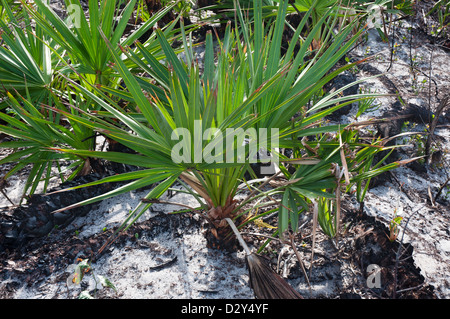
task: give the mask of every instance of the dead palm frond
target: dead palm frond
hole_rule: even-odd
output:
[[[246,244],[232,220],[229,218],[225,218],[235,234],[240,243],[244,249],[246,254],[246,259],[249,270],[250,283],[255,295],[259,299],[303,299],[303,297],[285,281],[282,277],[275,273],[264,259],[260,256],[254,253],[252,253]]]

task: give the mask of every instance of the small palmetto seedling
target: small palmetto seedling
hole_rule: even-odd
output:
[[[357,144],[359,147],[347,156],[347,163],[349,168],[349,172],[353,174],[350,183],[346,185],[348,192],[354,185],[356,189],[356,199],[360,206],[359,210],[362,212],[364,207],[364,200],[370,185],[372,179],[380,175],[416,160],[422,158],[423,156],[416,157],[393,162],[383,165],[395,149],[403,146],[401,145],[386,146],[388,142],[406,135],[411,135],[411,133],[403,133],[382,139],[378,137],[373,137],[369,138],[369,143],[365,137],[366,143],[357,143],[360,138],[358,131],[348,131],[346,135],[343,135],[347,144]],[[366,126],[377,122],[369,120],[360,123],[356,122],[353,126]],[[383,157],[376,162],[377,157],[380,157],[381,153]]]
[[[91,295],[89,291],[85,290],[81,292],[78,298],[81,299],[92,299],[96,297],[98,290],[104,287],[106,288],[110,288],[117,292],[115,285],[107,278],[101,275],[94,274],[93,268],[89,260],[90,259],[77,259],[78,264],[73,264],[68,266],[67,270],[70,274],[66,280],[66,284],[68,288],[79,287],[84,278],[86,274],[91,273],[93,279],[95,283],[94,292],[94,296]]]
[[[356,188],[356,198],[360,205],[360,209],[363,210],[364,198],[368,190],[371,179],[419,158],[414,158],[383,164],[395,148],[401,147],[401,145],[385,146],[390,139],[394,139],[399,136],[390,137],[385,139],[373,138],[368,142],[359,136],[359,127],[374,124],[373,120],[360,123],[356,122],[341,129],[333,136],[326,134],[317,137],[317,141],[305,142],[306,148],[311,154],[316,154],[316,158],[321,160],[315,165],[293,165],[297,168],[293,174],[289,174],[287,170],[283,170],[290,182],[286,184],[282,204],[279,209],[279,232],[288,231],[290,222],[290,231],[296,233],[298,229],[296,214],[308,210],[311,206],[315,206],[313,214],[315,222],[329,238],[337,237],[340,231],[341,213],[341,194]],[[375,158],[383,152],[387,153],[376,163]],[[295,208],[295,202],[300,209]],[[313,236],[315,239],[315,224]],[[294,194],[298,198],[294,201]],[[286,162],[295,163],[295,160]],[[288,205],[291,200],[292,204]]]
[[[398,236],[400,229],[399,231],[399,227],[403,218],[404,217],[395,217],[390,221],[389,228],[390,231],[389,240],[392,242],[396,240]]]
[[[22,199],[27,195],[32,195],[40,183],[44,183],[43,191],[46,192],[50,180],[55,174],[52,170],[54,164],[61,181],[70,180],[79,174],[84,175],[90,172],[90,165],[89,158],[66,153],[55,153],[49,148],[60,147],[70,147],[82,150],[90,150],[94,149],[93,141],[90,137],[95,133],[92,129],[61,117],[59,113],[50,110],[45,106],[38,108],[29,100],[20,96],[16,98],[11,93],[7,91],[8,102],[11,109],[10,114],[0,113],[0,117],[6,124],[0,126],[0,130],[14,139],[0,144],[0,148],[7,148],[14,149],[13,153],[1,159],[0,164],[9,163],[15,163],[12,169],[7,172],[2,178],[6,180],[28,165],[32,166],[24,187]],[[65,109],[64,105],[59,102],[59,98],[53,95],[53,101],[58,105],[58,109]],[[72,108],[72,114],[78,114],[77,110]],[[77,103],[81,107],[82,103]]]
[[[89,18],[85,16],[79,0],[65,0],[66,8],[75,9],[64,22],[52,9],[45,0],[35,0],[36,8],[26,4],[21,0],[24,6],[41,30],[54,42],[66,51],[66,55],[62,58],[66,61],[70,61],[70,65],[60,70],[61,73],[75,75],[82,74],[89,83],[114,87],[117,83],[110,64],[111,59],[111,53],[102,37],[101,32],[117,49],[116,44],[128,45],[134,42],[152,27],[166,13],[172,8],[173,4],[157,13],[129,35],[125,34],[128,22],[135,8],[136,0],[129,1],[123,10],[118,10],[118,4],[116,0],[96,1],[89,1]]]
[[[8,89],[14,95],[16,91],[19,95],[30,97],[28,98],[35,103],[41,102],[48,103],[51,98],[50,89],[59,87],[60,86],[57,80],[56,70],[62,63],[57,56],[63,53],[63,48],[56,48],[56,44],[45,32],[40,26],[32,27],[32,19],[26,10],[22,10],[21,19],[15,16],[12,10],[13,5],[5,0],[1,0],[2,7],[0,11],[4,12],[5,19],[0,19],[0,31],[3,44],[0,48],[0,96],[5,98],[0,102],[0,109],[7,107],[7,97],[3,96]],[[26,27],[21,27],[22,22]]]
[[[317,220],[322,230],[328,237],[333,238],[337,235],[337,226],[338,225],[337,220],[338,217],[334,209],[332,200],[325,198],[318,198],[318,211]]]
[[[363,114],[366,112],[370,111],[374,111],[378,109],[379,108],[381,104],[379,103],[376,104],[374,103],[376,99],[375,98],[371,98],[363,101],[358,102],[358,110],[356,115],[355,116],[356,120],[357,119]],[[370,89],[366,90],[370,93],[371,91]],[[362,92],[361,88],[360,91],[361,92]]]
[[[400,231],[400,225],[402,222],[403,218],[402,216],[398,216],[398,208],[397,206],[394,210],[393,216],[389,223],[389,235],[387,236],[389,239],[389,241],[394,242],[397,238]]]

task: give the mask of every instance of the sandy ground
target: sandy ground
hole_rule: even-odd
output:
[[[98,297],[131,299],[142,298],[156,298],[230,299],[255,298],[249,284],[249,279],[244,254],[239,250],[231,252],[208,248],[203,222],[194,217],[169,219],[167,215],[180,207],[156,204],[141,220],[153,221],[153,228],[144,229],[136,239],[132,235],[119,246],[113,246],[92,265],[93,273],[107,277],[115,286],[118,292],[102,289],[98,292]],[[409,167],[403,167],[394,171],[390,178],[370,190],[365,201],[365,213],[387,225],[395,212],[407,222],[401,228],[405,244],[410,244],[414,248],[412,257],[427,285],[432,285],[437,298],[450,298],[450,211],[448,198],[434,206],[429,202],[428,188],[434,194],[447,178],[447,164],[450,160],[450,131],[448,125],[439,127],[436,132],[442,139],[443,167],[431,167],[425,172],[421,173]],[[10,298],[23,299],[75,298],[84,290],[94,291],[95,283],[91,273],[85,276],[83,287],[67,287],[66,280],[70,273],[64,270],[70,265],[61,264],[57,271],[52,272],[30,285],[22,281],[23,275],[16,278],[9,270],[16,266],[12,260],[4,268],[0,288],[11,287]],[[87,241],[94,236],[119,225],[145,194],[146,190],[123,195],[102,202],[86,216],[76,220],[64,230],[82,241]],[[365,85],[373,91],[392,94],[392,87],[387,86],[385,78],[389,79],[399,91],[404,102],[427,107],[428,86],[422,88],[418,94],[414,93],[411,74],[405,66],[409,63],[410,51],[400,32],[396,38],[399,44],[394,62],[385,77],[369,80]],[[364,274],[355,274],[352,267],[342,264],[328,269],[314,280],[310,290],[300,276],[289,275],[289,268],[285,277],[292,286],[307,296],[321,298],[335,298],[343,284],[326,278],[339,274],[348,287],[365,279]],[[450,87],[450,75],[446,66],[449,60],[449,52],[432,46],[421,39],[416,39],[412,52],[424,72],[430,72],[428,64],[432,57],[432,75],[441,94]],[[371,31],[368,43],[353,52],[354,56],[359,58],[379,52],[379,58],[370,64],[383,73],[391,61],[388,44],[382,42],[375,33]],[[396,97],[377,99],[381,107],[363,115],[360,120],[379,116],[390,110]],[[13,177],[5,190],[11,200],[15,203],[20,195],[22,177]],[[180,193],[169,199],[175,202],[195,205],[195,199],[185,194]],[[341,122],[352,121],[357,110],[354,105],[352,110],[341,118]],[[0,207],[12,205],[0,194]],[[360,77],[374,75],[360,69],[355,76]],[[413,140],[406,140],[410,150],[414,150]],[[355,201],[347,197],[350,206]],[[419,124],[412,129],[422,130]],[[407,158],[408,152],[400,153]],[[418,84],[423,79],[419,74]],[[300,272],[297,263],[295,272]]]

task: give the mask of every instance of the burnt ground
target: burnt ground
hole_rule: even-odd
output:
[[[339,298],[348,299],[371,298],[432,299],[437,298],[433,287],[425,282],[412,257],[414,248],[409,244],[400,245],[399,241],[392,242],[388,240],[388,229],[381,221],[350,208],[344,209],[343,222],[346,230],[335,243],[318,231],[314,260],[310,274],[310,264],[312,241],[310,226],[303,229],[295,241],[307,270],[307,275],[312,287],[310,291],[298,261],[291,248],[274,240],[261,254],[276,272],[280,274],[293,286],[298,288],[304,298]],[[0,253],[1,264],[0,268],[1,280],[5,283],[0,286],[0,298],[8,299],[17,297],[18,291],[27,287],[40,287],[41,294],[49,284],[59,287],[49,295],[53,298],[69,298],[73,297],[65,283],[70,274],[65,269],[79,258],[92,260],[94,266],[118,251],[128,254],[135,250],[146,251],[147,255],[158,254],[165,257],[155,266],[151,266],[146,271],[170,271],[183,261],[176,258],[172,251],[155,242],[163,234],[181,237],[191,234],[208,238],[205,242],[209,251],[225,253],[227,261],[246,270],[246,266],[241,257],[236,254],[241,248],[237,246],[225,248],[218,247],[209,232],[209,224],[191,213],[169,214],[161,212],[145,221],[136,224],[99,254],[100,249],[112,235],[114,228],[83,238],[75,234],[72,228],[57,229],[47,236],[28,240],[20,246],[6,249]],[[245,229],[244,239],[252,247],[259,247],[267,238],[257,234],[271,235],[268,229],[253,225]],[[117,293],[110,290],[100,290],[98,298],[128,298],[119,288]],[[379,286],[370,286],[367,280],[375,280],[375,274],[368,273],[368,266],[376,264],[380,267]],[[240,283],[236,281],[235,286],[248,289],[249,282]],[[204,292],[210,298],[215,298],[215,291]],[[151,294],[145,296],[145,288],[141,298],[152,298]],[[111,274],[112,283],[117,275]],[[116,264],[117,270],[122,265]]]
[[[211,239],[208,223],[192,213],[172,214],[173,208],[157,206],[144,220],[137,223],[98,255],[99,250],[118,226],[115,216],[126,214],[140,196],[129,195],[55,217],[49,214],[51,210],[93,195],[93,190],[81,190],[57,197],[37,195],[31,203],[20,207],[11,206],[1,195],[3,206],[0,211],[0,299],[39,298],[69,299],[78,297],[81,290],[94,291],[91,281],[82,282],[81,288],[68,287],[66,282],[70,275],[67,269],[79,259],[89,258],[92,262],[92,270],[107,277],[115,284],[117,291],[102,289],[96,292],[96,298],[194,298],[198,299],[231,298],[253,298],[244,256],[239,245],[226,250]],[[360,212],[351,195],[344,197],[342,218],[343,232],[335,242],[319,231],[311,266],[312,239],[311,216],[306,213],[303,220],[305,224],[295,242],[311,286],[308,283],[292,247],[274,240],[261,252],[274,271],[278,273],[306,298],[351,299],[424,299],[449,298],[450,217],[448,193],[443,193],[435,203],[429,194],[435,195],[448,177],[450,112],[446,109],[441,115],[433,144],[437,159],[433,163],[412,164],[385,175],[374,183],[366,198],[364,210]],[[349,55],[349,59],[359,59],[375,54],[378,58],[345,75],[352,79],[381,74],[380,78],[360,85],[384,93],[398,93],[404,103],[399,103],[398,97],[379,98],[380,107],[358,120],[409,114],[408,124],[398,120],[376,128],[381,136],[391,136],[405,130],[423,130],[429,117],[450,88],[448,38],[431,37],[429,28],[430,20],[424,21],[419,14],[412,19],[402,21],[393,32],[393,39],[397,44],[395,52],[374,32],[369,32],[368,38]],[[252,224],[243,230],[245,239],[253,249],[259,248],[267,238],[257,234],[271,235],[272,230]],[[410,222],[403,225],[398,240],[388,241],[388,224],[394,210]],[[395,154],[400,159],[416,156],[421,145],[417,139],[403,141],[410,146]],[[2,185],[2,189],[14,202],[16,191],[27,176],[24,172],[8,185]],[[329,120],[334,121],[355,121],[355,106]],[[381,273],[371,273],[369,265],[376,265]],[[269,218],[264,221],[275,226],[277,221]],[[379,286],[369,283],[378,278]],[[180,202],[189,201],[181,196]],[[86,179],[99,177],[87,175]]]
[[[329,298],[392,298],[394,289],[394,278],[397,277],[397,291],[406,290],[401,293],[397,293],[397,298],[411,298],[415,299],[436,298],[432,287],[424,283],[424,279],[419,270],[414,264],[412,257],[412,246],[406,245],[401,252],[401,262],[395,263],[399,244],[390,242],[387,237],[388,230],[384,225],[365,215],[359,215],[355,212],[350,212],[345,215],[343,221],[349,224],[339,251],[334,249],[315,254],[316,258],[311,279],[312,283],[325,280],[342,282],[344,275],[328,271],[346,263],[355,273],[354,284],[336,290]],[[112,230],[83,239],[74,236],[73,232],[58,230],[52,236],[30,241],[27,245],[18,249],[1,253],[3,281],[11,275],[16,279],[0,289],[0,298],[14,298],[14,293],[21,281],[30,286],[37,285],[53,273],[61,272],[78,258],[92,258],[106,241],[111,234]],[[134,237],[138,233],[140,238],[145,237],[150,238],[159,232],[169,231],[174,222],[178,227],[182,222],[186,228],[186,223],[191,227],[202,227],[201,223],[188,214],[182,215],[173,215],[161,214],[149,220],[135,225],[110,246],[120,249],[141,249],[139,240]],[[368,288],[365,281],[367,266],[374,263],[381,267],[381,287]],[[293,263],[290,267],[289,280],[294,282],[305,279],[296,259],[292,258]],[[57,279],[65,282],[69,274],[64,272],[62,277]],[[274,262],[272,266],[275,271],[277,266]],[[63,297],[66,291],[61,291]],[[321,240],[328,241],[327,237]]]

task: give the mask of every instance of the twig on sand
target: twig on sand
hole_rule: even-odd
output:
[[[430,125],[429,134],[426,141],[425,148],[425,156],[428,158],[430,154],[430,150],[432,139],[433,141],[434,133],[438,120],[440,116],[443,111],[447,106],[448,105],[450,105],[449,100],[449,95],[446,95],[440,102],[440,103],[436,110],[434,117],[430,122]]]
[[[398,269],[400,258],[403,254],[401,254],[401,249],[403,246],[403,242],[406,230],[409,222],[412,217],[416,213],[426,205],[424,204],[418,208],[409,215],[407,219],[404,227],[402,236],[396,253],[395,265],[394,274],[394,286],[392,299],[396,299],[397,293],[400,293],[407,290],[404,289],[400,290],[397,291],[398,282],[397,277],[398,273]]]

